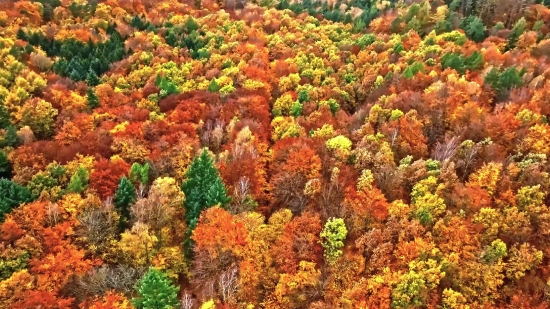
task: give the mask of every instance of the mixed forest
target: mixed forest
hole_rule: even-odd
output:
[[[550,1],[520,0],[110,0],[8,0],[0,1],[0,309],[255,309],[398,309],[417,308],[450,309],[550,309]]]

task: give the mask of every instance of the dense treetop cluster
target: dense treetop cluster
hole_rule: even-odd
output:
[[[215,308],[333,309],[418,308],[457,309],[550,309],[550,123],[550,12],[548,0],[457,0],[243,1],[109,0],[105,1],[59,0],[17,1],[0,1],[0,309]]]

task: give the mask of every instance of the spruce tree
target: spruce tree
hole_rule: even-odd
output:
[[[487,30],[481,19],[478,19],[480,18],[474,16],[465,27],[464,29],[467,36],[472,40],[479,43],[484,41],[486,37],[486,30]]]
[[[216,204],[224,205],[228,203],[231,199],[227,196],[227,192],[225,186],[222,181],[220,177],[216,177],[214,181],[208,189],[206,196],[206,205],[209,206],[218,205]]]
[[[135,201],[136,197],[135,189],[131,182],[125,177],[121,177],[120,181],[114,197],[113,202],[117,211],[120,216],[119,223],[119,227],[122,231],[127,227],[130,217],[130,210],[129,206]]]
[[[408,66],[403,73],[403,77],[405,77],[407,79],[412,79],[414,76],[414,74],[411,68],[411,66]]]
[[[11,181],[6,179],[0,179],[0,221],[2,221],[4,216],[8,213],[14,208],[20,205],[20,204],[32,201],[32,196],[30,190]]]
[[[0,139],[0,147],[15,147],[19,145],[21,141],[14,126],[10,125],[6,128],[6,131],[2,139]]]
[[[100,80],[95,71],[91,69],[89,69],[89,70],[86,77],[87,82],[89,87],[93,87],[97,86],[100,82]]]
[[[178,299],[178,295],[179,288],[174,285],[164,273],[154,268],[150,268],[143,278],[139,281],[137,289],[136,289],[140,297],[132,299],[131,304],[139,309],[173,309],[178,308],[179,303]]]
[[[11,169],[12,171],[11,165],[5,152],[4,151],[0,151],[0,178],[10,178],[11,174]]]
[[[513,49],[516,45],[519,39],[519,38],[524,32],[526,28],[526,22],[525,18],[521,18],[515,25],[512,29],[510,33],[508,38],[508,42],[506,47],[506,51]]]
[[[89,175],[87,170],[81,167],[79,167],[76,172],[72,175],[70,182],[67,188],[67,192],[72,193],[81,193],[87,188],[89,179]]]
[[[94,88],[89,87],[87,91],[87,106],[92,110],[100,106],[99,100],[93,89]]]
[[[10,116],[4,105],[0,102],[0,129],[4,129],[11,125],[10,120]]]
[[[185,218],[188,228],[184,242],[187,258],[191,253],[191,242],[190,237],[202,210],[215,205],[221,205],[222,207],[228,203],[230,199],[227,195],[226,189],[220,177],[212,159],[205,148],[200,155],[194,159],[186,174],[186,179],[182,185],[182,190],[186,197],[184,204],[186,211]]]
[[[202,210],[220,203],[222,207],[230,201],[227,196],[226,189],[211,158],[206,150],[203,150],[201,154],[195,158],[186,174],[186,179],[182,186],[182,190],[185,194],[186,198],[184,204],[186,211],[185,220],[189,224],[192,219],[198,218]]]
[[[165,36],[165,40],[168,45],[173,46],[177,46],[178,42],[178,39],[175,34],[172,30],[169,30],[167,35]]]

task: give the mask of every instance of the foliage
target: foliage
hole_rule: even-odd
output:
[[[109,69],[109,65],[114,62],[119,61],[126,56],[126,51],[124,47],[123,39],[117,31],[109,30],[110,38],[104,42],[95,43],[90,40],[88,42],[84,42],[71,38],[64,41],[48,39],[42,32],[35,32],[27,35],[29,43],[35,46],[39,46],[43,50],[51,57],[59,57],[52,67],[53,71],[62,76],[65,76],[77,81],[83,81],[88,79],[89,72],[93,72],[96,76],[100,76]],[[74,6],[72,12],[78,16],[85,14],[79,8],[79,6]]]
[[[86,100],[87,98],[86,105],[92,110],[100,106],[99,100],[93,89],[93,88],[89,87],[87,91],[87,95]]]
[[[151,302],[163,299],[167,308],[472,308],[547,308],[550,248],[550,164],[549,90],[548,73],[550,8],[547,1],[485,1],[461,0],[427,1],[366,0],[332,1],[152,1],[14,0],[0,3],[0,264],[0,308],[141,308],[160,307]]]
[[[139,294],[139,298],[132,299],[132,304],[139,309],[175,309],[178,303],[177,293],[179,289],[172,284],[165,274],[154,268],[150,268],[149,270],[139,282],[136,290]]]
[[[130,219],[130,204],[134,203],[136,198],[135,189],[131,182],[125,177],[121,177],[118,187],[113,198],[113,202],[118,213],[120,217],[119,226],[123,231],[127,227]]]
[[[72,175],[69,183],[67,187],[67,192],[72,193],[81,193],[88,187],[89,179],[89,175],[88,171],[84,168],[83,167],[79,167],[76,172]]]
[[[186,197],[184,204],[186,211],[185,216],[185,220],[188,225],[188,230],[187,235],[190,235],[197,223],[200,215],[203,210],[214,205],[224,206],[231,200],[227,195],[226,189],[210,155],[206,149],[203,149],[200,155],[196,157],[191,164],[186,174],[186,179],[182,185],[182,190]],[[187,245],[189,249],[190,244],[188,240]]]
[[[3,219],[6,214],[10,213],[12,209],[19,206],[20,204],[29,202],[33,200],[31,193],[28,189],[17,184],[9,180],[5,179],[0,179],[0,220]]]
[[[337,218],[330,218],[326,223],[320,235],[321,242],[325,250],[324,253],[325,258],[330,264],[334,264],[338,260],[342,254],[341,248],[344,246],[344,241],[347,235],[347,230],[343,219]]]
[[[11,165],[5,152],[4,151],[0,151],[0,178],[10,178],[12,169]]]
[[[519,71],[514,67],[510,67],[505,70],[501,72],[498,69],[494,68],[487,74],[485,78],[485,82],[489,84],[497,94],[502,95],[505,91],[510,89],[514,87],[520,87],[523,83],[522,77],[525,73],[524,69]]]

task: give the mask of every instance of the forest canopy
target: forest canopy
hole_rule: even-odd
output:
[[[133,309],[255,309],[379,309],[550,309],[550,36],[550,2],[546,0],[186,0],[8,0],[0,2],[0,309]]]

